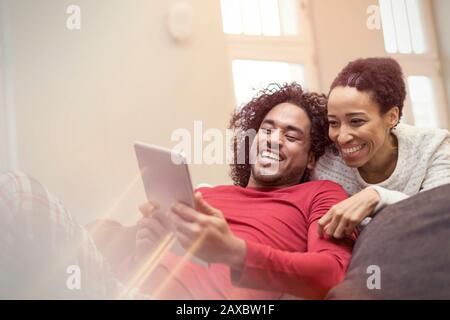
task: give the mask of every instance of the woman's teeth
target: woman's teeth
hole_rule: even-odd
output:
[[[366,145],[364,144],[356,147],[341,149],[344,154],[349,155],[350,155],[359,151]]]

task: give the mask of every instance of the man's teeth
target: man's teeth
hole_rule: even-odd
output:
[[[352,154],[361,150],[365,145],[360,145],[360,146],[344,149],[342,149],[343,153],[348,154]]]
[[[280,158],[279,155],[266,151],[264,151],[261,153],[261,157],[271,159],[269,160],[280,161],[282,160]]]

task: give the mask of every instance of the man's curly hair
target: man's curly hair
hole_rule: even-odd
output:
[[[254,138],[242,137],[236,132],[247,132],[251,130],[258,131],[262,122],[271,109],[280,104],[288,102],[298,106],[305,111],[311,122],[311,149],[316,160],[322,156],[325,152],[326,147],[330,146],[331,142],[328,136],[327,103],[326,95],[309,92],[304,92],[300,84],[294,83],[288,84],[286,83],[282,85],[273,84],[262,90],[247,104],[240,110],[235,112],[232,116],[229,126],[234,132],[232,144],[233,148],[233,160],[230,175],[235,185],[246,187],[249,181],[251,173],[250,156],[250,149]],[[307,170],[299,183],[309,181],[309,174]],[[238,155],[242,155],[244,151],[243,164],[237,162]]]

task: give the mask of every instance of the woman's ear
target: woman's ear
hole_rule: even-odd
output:
[[[393,128],[399,123],[400,119],[400,111],[399,107],[395,106],[396,107],[392,107],[386,114],[386,120],[389,127],[390,128],[392,129]]]

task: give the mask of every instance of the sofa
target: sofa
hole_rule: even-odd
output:
[[[371,222],[361,233],[354,247],[352,259],[344,280],[329,292],[327,299],[335,300],[350,299],[362,299],[367,300],[377,299],[390,300],[394,299],[409,300],[450,299],[450,185],[446,185],[419,194],[403,201],[390,206],[378,213]]]

